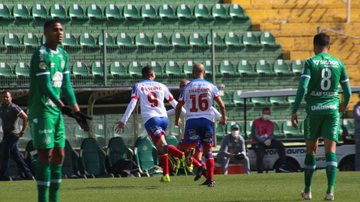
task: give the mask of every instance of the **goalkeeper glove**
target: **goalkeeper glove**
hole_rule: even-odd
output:
[[[68,115],[70,117],[74,118],[82,129],[85,131],[89,131],[90,129],[89,124],[88,126],[87,120],[92,120],[92,117],[86,115],[80,111],[73,113],[72,114],[72,110],[69,107],[65,106],[61,108],[62,113]]]

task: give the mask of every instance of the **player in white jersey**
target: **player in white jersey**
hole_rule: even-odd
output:
[[[221,114],[220,123],[225,125],[227,117],[224,104],[221,99],[217,87],[204,79],[205,70],[203,64],[195,64],[193,67],[193,79],[184,89],[180,96],[176,109],[175,125],[179,125],[179,119],[182,107],[184,107],[186,111],[185,120],[186,118],[184,139],[187,144],[195,144],[202,143],[205,157],[205,161],[207,169],[207,181],[204,183],[210,187],[214,187],[214,167],[215,165],[211,147],[213,143],[214,129],[214,125],[213,121],[214,115],[212,108],[214,100],[219,105]]]
[[[168,119],[166,109],[164,105],[164,98],[174,107],[177,105],[177,101],[173,99],[173,97],[168,88],[164,84],[154,81],[156,75],[152,68],[147,66],[142,69],[142,74],[143,80],[135,85],[132,90],[132,99],[127,108],[120,122],[118,122],[117,131],[119,132],[124,129],[126,123],[135,107],[138,100],[140,100],[141,114],[145,127],[153,142],[160,154],[159,157],[161,166],[163,170],[163,175],[160,181],[166,182],[170,182],[168,159],[168,154],[174,157],[176,157],[184,161],[185,159],[184,153],[174,146],[172,145],[168,145],[165,139],[166,134],[166,130],[168,126]]]

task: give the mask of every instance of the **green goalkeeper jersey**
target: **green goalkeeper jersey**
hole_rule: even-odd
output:
[[[348,77],[343,62],[327,53],[320,53],[310,58],[305,62],[303,72],[301,76],[310,78],[305,97],[306,103],[306,112],[309,114],[331,114],[337,112],[340,104],[338,89],[340,82],[344,83],[348,81]]]
[[[39,49],[35,51],[31,59],[30,76],[31,81],[30,81],[29,104],[29,117],[49,117],[58,116],[61,110],[55,105],[56,101],[60,100],[61,89],[64,87],[65,76],[69,77],[68,54],[62,48],[58,47],[56,51],[52,50],[44,45],[41,45]],[[72,97],[71,105],[77,102]],[[70,82],[67,84],[71,86]]]

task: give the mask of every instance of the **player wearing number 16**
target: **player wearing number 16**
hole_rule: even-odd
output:
[[[334,186],[335,182],[337,165],[336,150],[336,144],[338,137],[340,118],[339,112],[344,113],[351,96],[351,90],[348,77],[343,62],[327,53],[330,48],[330,37],[323,33],[315,35],[313,42],[315,55],[307,60],[305,62],[298,89],[295,101],[292,110],[292,123],[296,128],[298,123],[296,113],[303,97],[305,95],[307,117],[304,122],[304,136],[306,143],[306,152],[304,173],[305,175],[305,187],[303,193],[301,194],[303,199],[307,200],[311,200],[311,186],[312,176],[316,166],[316,159],[315,155],[318,147],[318,138],[323,137],[325,146],[326,170],[328,186],[325,196],[325,200],[334,200]],[[339,83],[343,90],[343,101],[340,102],[338,91]]]

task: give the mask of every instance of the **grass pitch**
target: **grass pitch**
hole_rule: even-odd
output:
[[[185,202],[200,201],[241,201],[245,202],[260,201],[271,201],[275,202],[286,201],[301,201],[300,192],[303,187],[303,173],[276,173],[258,174],[254,173],[249,175],[233,175],[223,176],[219,175],[215,176],[216,183],[216,187],[211,188],[200,185],[204,179],[194,182],[192,176],[187,177],[183,176],[172,177],[170,183],[160,183],[160,177],[140,178],[109,178],[87,179],[70,179],[64,180],[61,189],[60,199],[64,202],[117,201],[127,201],[131,202],[138,201],[145,202],[149,201],[164,202],[181,201]],[[9,201],[13,202],[36,201],[36,186],[34,181],[13,181],[11,182],[0,182],[0,201],[5,202]],[[335,200],[348,202],[353,201],[360,201],[359,191],[360,185],[360,172],[338,172],[337,180],[335,188]],[[324,171],[318,171],[314,174],[313,183],[313,201],[322,201],[326,188],[326,175]]]

